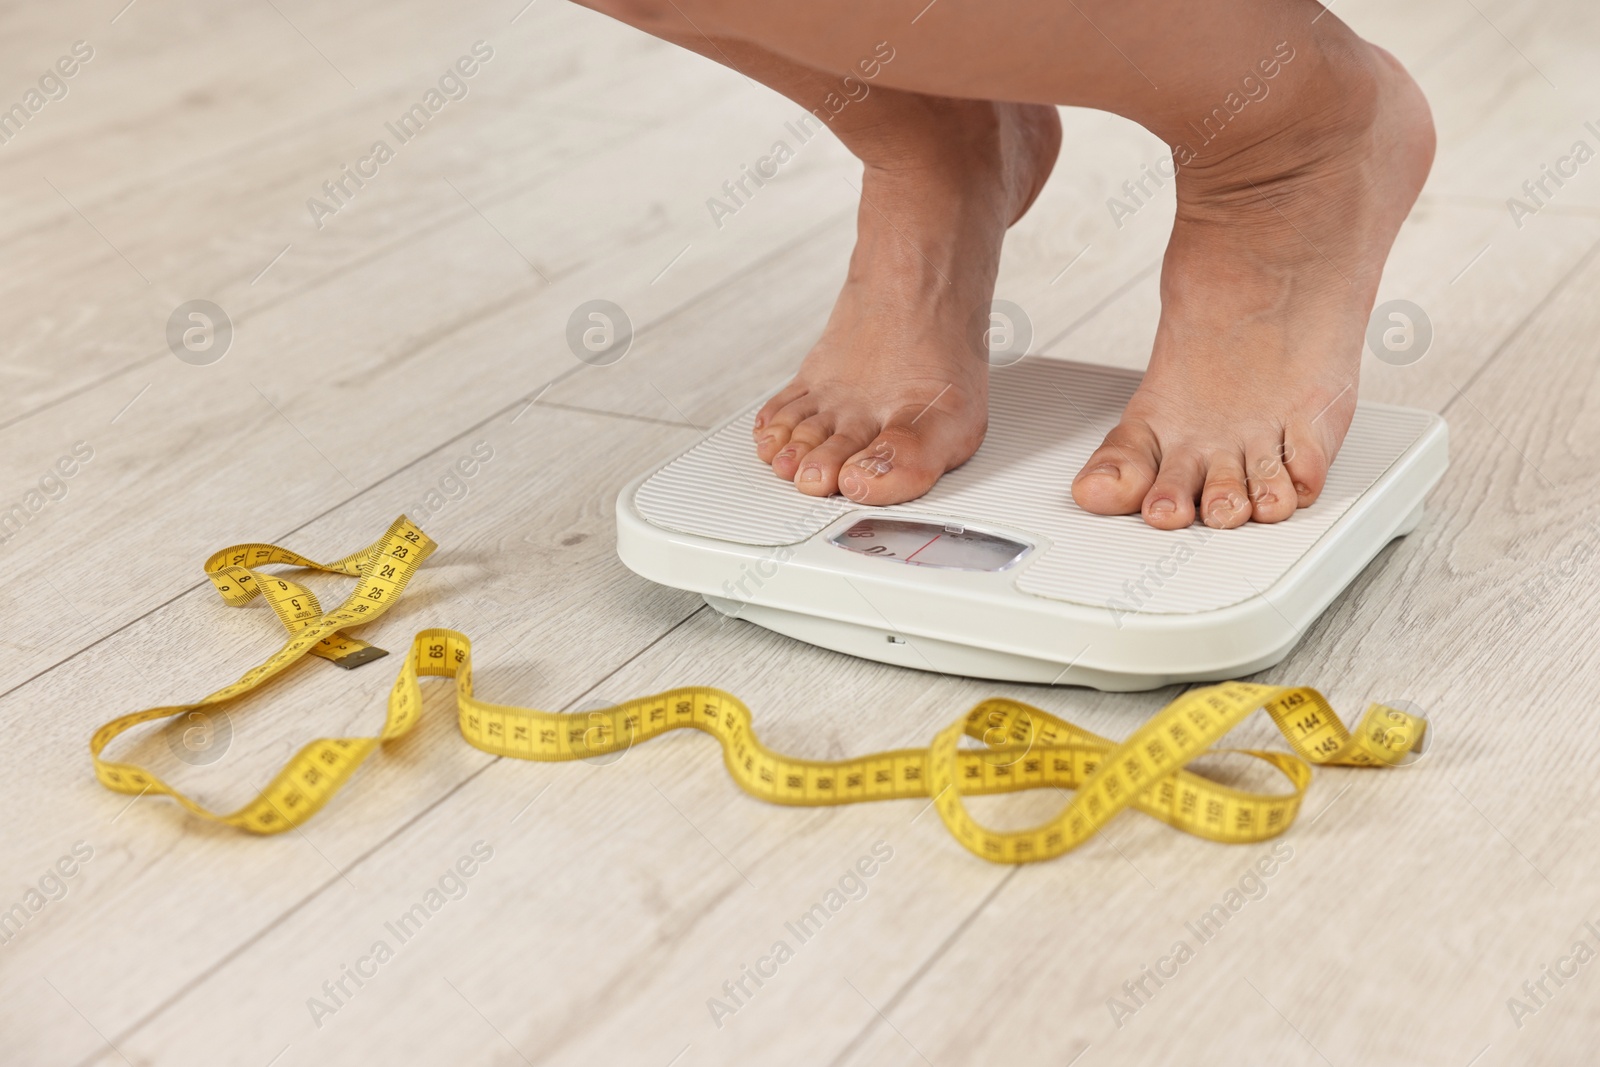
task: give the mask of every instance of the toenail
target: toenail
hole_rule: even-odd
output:
[[[796,455],[797,450],[792,446],[788,446],[777,453],[774,459],[793,459]]]
[[[802,470],[799,476],[799,482],[811,483],[820,482],[822,475],[820,468],[813,466],[808,466]]]
[[[759,431],[766,425],[766,419],[762,416],[759,415],[755,418],[753,430]]]
[[[1148,504],[1148,510],[1150,514],[1169,514],[1175,511],[1176,506],[1173,500],[1166,498],[1159,498]]]
[[[867,457],[857,461],[857,465],[870,476],[878,476],[889,472],[892,468],[892,463],[887,459]]]
[[[1083,472],[1083,476],[1096,475],[1108,475],[1117,478],[1120,474],[1119,468],[1114,464],[1109,462],[1104,462],[1087,469]]]
[[[1297,493],[1301,495],[1309,495],[1310,491],[1308,487],[1301,483],[1295,481],[1294,486]]]
[[[1242,505],[1237,497],[1232,494],[1213,500],[1210,510],[1213,515],[1222,514],[1230,516],[1239,511]]]

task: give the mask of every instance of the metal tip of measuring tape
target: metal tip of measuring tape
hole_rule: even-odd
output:
[[[349,670],[388,655],[387,650],[373,646],[367,646],[338,659],[329,661],[340,667]]]

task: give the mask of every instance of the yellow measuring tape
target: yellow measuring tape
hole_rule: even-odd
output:
[[[331,564],[320,564],[276,545],[246,544],[219,551],[204,565],[208,576],[229,606],[264,596],[290,634],[282,648],[231,684],[193,703],[152,708],[117,718],[96,730],[90,745],[97,778],[121,794],[166,794],[198,816],[261,834],[279,833],[305,822],[326,803],[377,746],[412,729],[421,714],[420,675],[455,678],[460,731],[470,745],[497,755],[542,761],[563,761],[614,753],[673,729],[692,727],[719,739],[729,773],[745,792],[778,805],[817,806],[914,797],[929,798],[959,843],[981,858],[1006,864],[1051,859],[1084,843],[1123,808],[1132,807],[1195,836],[1230,843],[1257,842],[1283,832],[1296,817],[1314,764],[1390,766],[1407,762],[1422,747],[1427,721],[1397,709],[1373,703],[1351,733],[1316,690],[1230,682],[1185,692],[1119,744],[1028,705],[1004,698],[986,699],[940,732],[925,749],[902,749],[837,761],[802,760],[771,751],[755,737],[748,707],[727,692],[707,687],[678,688],[587,713],[567,714],[489,703],[473,696],[470,640],[452,629],[427,629],[417,634],[391,691],[386,722],[378,736],[315,739],[292,757],[255,799],[230,814],[211,812],[142,767],[101,758],[110,741],[139,724],[215,707],[241,696],[310,654],[349,668],[386,654],[343,633],[384,614],[437,545],[403,515],[373,545]],[[1035,828],[1009,831],[986,828],[968,814],[962,798],[1045,787],[1076,791],[1061,813]],[[1265,761],[1289,780],[1292,792],[1268,795],[1235,789],[1182,769],[1207,752],[1235,752]],[[1296,753],[1211,748],[1228,730],[1258,708],[1267,711]],[[308,589],[259,567],[282,564],[357,577],[356,588],[342,605],[326,614]],[[981,748],[960,746],[963,736],[981,743]]]

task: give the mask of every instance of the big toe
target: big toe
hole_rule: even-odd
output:
[[[886,428],[867,447],[846,461],[837,477],[838,492],[858,504],[878,506],[900,503],[918,498],[930,490],[942,474],[960,464],[966,457],[945,455],[936,440],[931,440],[915,428],[903,426]]]
[[[1141,421],[1128,420],[1118,424],[1106,437],[1101,445],[1090,457],[1073,481],[1072,494],[1076,503],[1086,511],[1104,516],[1138,513],[1155,480],[1160,464],[1160,449],[1153,432]]]

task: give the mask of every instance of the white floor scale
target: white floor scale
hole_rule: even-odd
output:
[[[618,497],[618,552],[625,565],[649,580],[701,594],[717,610],[806,642],[884,663],[972,677],[1125,691],[1245,676],[1283,660],[1312,622],[1391,539],[1413,531],[1423,515],[1423,499],[1447,466],[1447,428],[1430,412],[1362,402],[1318,502],[1282,523],[1215,530],[1199,525],[1180,531],[1155,531],[1137,516],[1105,517],[1084,513],[1070,498],[1070,481],[1118,418],[1141,376],[1122,369],[1032,357],[991,372],[991,417],[987,438],[975,456],[919,500],[888,507],[861,507],[843,497],[811,498],[776,477],[754,454],[751,430],[759,402],[714,430],[689,450],[629,484]]]

